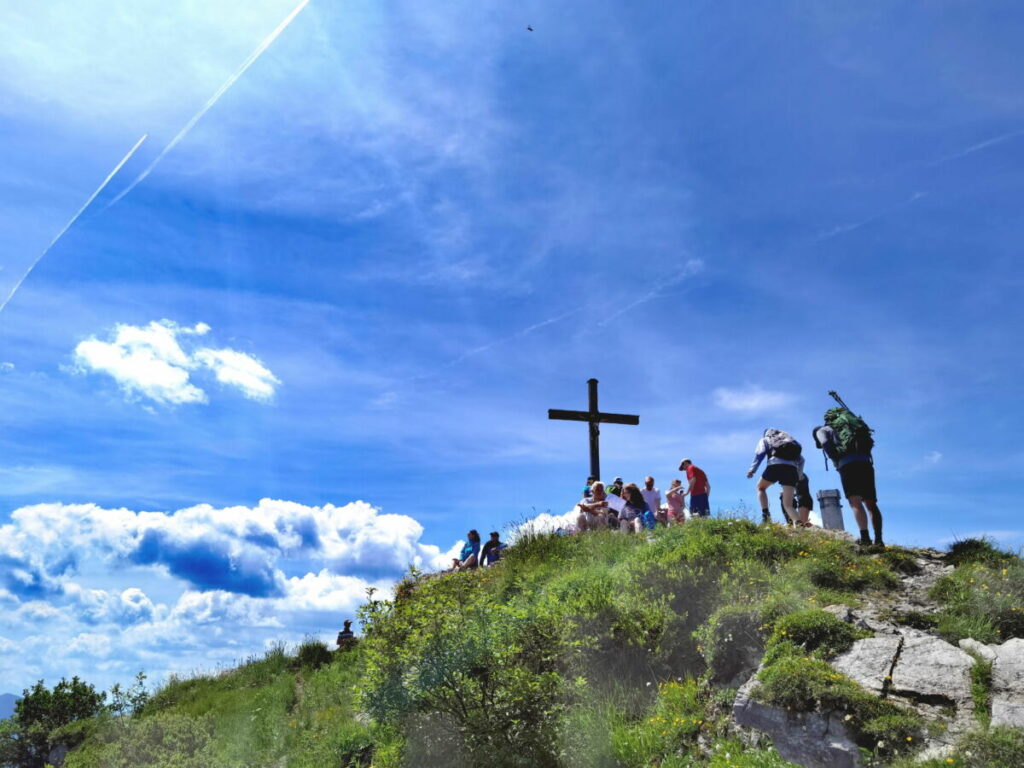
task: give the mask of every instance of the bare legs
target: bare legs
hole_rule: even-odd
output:
[[[794,509],[795,486],[784,485],[782,488],[782,502],[785,513],[791,521],[797,519]],[[763,478],[758,483],[757,488],[759,501],[762,510],[766,510],[770,507],[766,490],[775,482],[766,480]]]

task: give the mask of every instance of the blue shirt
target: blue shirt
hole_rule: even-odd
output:
[[[462,549],[460,557],[460,561],[464,562],[466,560],[472,555],[479,555],[481,545],[479,541],[474,542],[467,542]]]

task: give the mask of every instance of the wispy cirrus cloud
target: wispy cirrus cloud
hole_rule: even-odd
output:
[[[129,398],[143,398],[162,405],[208,403],[207,392],[192,380],[197,368],[212,371],[219,383],[238,390],[249,399],[266,402],[273,398],[280,381],[264,364],[252,355],[229,348],[195,347],[194,339],[207,335],[211,330],[209,325],[200,322],[191,327],[181,326],[167,319],[150,322],[147,326],[117,325],[106,341],[93,337],[79,343],[74,350],[74,359],[78,371],[102,373],[113,378]]]
[[[755,413],[781,408],[789,405],[795,401],[795,396],[787,392],[766,390],[756,384],[742,388],[731,388],[721,387],[714,389],[713,398],[716,405],[721,408],[729,411]]]

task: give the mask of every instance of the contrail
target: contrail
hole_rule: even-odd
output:
[[[146,168],[122,191],[108,204],[108,208],[114,205],[130,192],[150,174],[158,163],[173,149],[246,71],[267,49],[307,5],[310,0],[302,0],[291,13],[269,34],[220,87]]]
[[[43,252],[36,258],[22,277],[13,287],[6,298],[0,306],[1,313],[17,291],[38,264],[79,218],[147,138],[148,134],[144,134],[114,168],[74,215],[53,239]]]

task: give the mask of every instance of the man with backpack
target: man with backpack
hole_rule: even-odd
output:
[[[843,487],[843,491],[852,509],[860,531],[860,545],[867,546],[873,544],[868,529],[866,507],[871,516],[875,546],[885,547],[882,532],[882,515],[878,506],[872,452],[874,444],[871,428],[858,416],[852,413],[834,393],[830,393],[842,406],[830,409],[824,415],[825,424],[816,428],[813,433],[816,444],[833,463],[839,472]]]
[[[752,478],[763,460],[767,457],[767,466],[757,486],[758,496],[762,511],[762,522],[767,523],[771,521],[770,509],[766,490],[777,481],[782,487],[784,515],[791,520],[797,519],[794,509],[793,502],[802,464],[802,446],[788,433],[781,430],[768,428],[757,444],[754,459],[747,474],[747,478]]]

